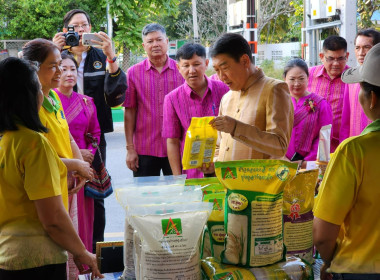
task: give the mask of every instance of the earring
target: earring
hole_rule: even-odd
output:
[[[372,111],[373,109],[373,107],[371,105],[369,109]]]

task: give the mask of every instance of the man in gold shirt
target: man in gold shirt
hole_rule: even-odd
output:
[[[293,108],[287,84],[282,81],[267,77],[262,70],[253,64],[252,53],[248,42],[240,35],[232,33],[226,33],[217,39],[211,50],[211,54],[213,66],[220,79],[229,86],[230,90],[222,99],[218,116],[210,124],[219,131],[219,138],[220,142],[217,161],[223,161],[250,159],[257,159],[282,158],[287,150],[293,125]],[[213,171],[213,165],[208,168],[204,167],[203,171],[207,174]]]

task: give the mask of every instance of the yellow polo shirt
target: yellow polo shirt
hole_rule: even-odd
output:
[[[380,119],[368,126],[361,136],[349,138],[340,144],[333,155],[326,171],[314,208],[314,215],[322,220],[341,226],[340,238],[336,241],[338,245],[330,267],[332,272],[339,273],[380,273],[380,182],[379,177],[380,147]]]
[[[42,107],[39,112],[39,116],[41,121],[44,126],[48,128],[48,133],[44,134],[45,136],[50,142],[56,151],[59,157],[64,158],[73,158],[73,155],[70,142],[69,127],[62,107],[61,102],[57,94],[51,89],[49,96],[55,101],[53,106],[45,96],[43,102]]]
[[[54,150],[49,142],[42,134],[35,132],[20,125],[18,131],[6,131],[0,139],[0,268],[7,270],[21,270],[51,264],[65,263],[67,258],[66,252],[54,242],[47,234],[38,218],[37,212],[33,201],[40,199],[61,195],[66,209],[68,205],[67,184],[67,169]]]

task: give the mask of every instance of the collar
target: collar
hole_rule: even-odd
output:
[[[54,107],[47,98],[48,97],[44,96],[43,104],[42,105],[49,113],[56,112],[60,109],[60,106],[59,101],[56,97],[56,93],[52,90],[50,90],[49,93],[49,97],[52,98],[55,104]]]
[[[328,74],[326,69],[323,64],[319,66],[316,66],[321,68],[319,69],[318,70],[316,74],[317,77],[323,76],[331,80],[333,80]],[[345,65],[345,66],[342,73],[349,68],[351,68],[347,65]],[[339,78],[341,77],[339,76],[338,76],[333,79]]]
[[[184,86],[184,90],[186,94],[190,97],[191,97],[193,93],[193,95],[199,97],[199,95],[193,91],[193,90],[185,81]],[[207,84],[207,88],[204,95],[203,94],[202,101],[208,93],[208,92],[212,92],[212,83],[209,78],[205,75],[203,76],[205,77]]]
[[[249,76],[249,77],[242,90],[240,91],[243,93],[247,92],[249,88],[253,86],[257,81],[263,77],[264,77],[264,73],[261,68],[257,67],[256,68],[256,72]]]
[[[161,73],[165,71],[168,68],[175,70],[176,66],[175,67],[175,63],[171,63],[171,59],[170,59],[167,54],[166,57],[167,57],[166,61],[165,65],[164,65],[162,70]],[[151,69],[156,69],[154,65],[150,62],[149,58],[147,58],[146,61],[145,70],[147,71]]]
[[[371,132],[373,132],[380,131],[380,119],[378,119],[368,125],[362,132],[360,135],[365,135]]]

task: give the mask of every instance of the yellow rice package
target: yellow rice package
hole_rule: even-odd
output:
[[[285,161],[277,160],[242,160],[244,161],[215,162],[215,170],[218,178],[227,189],[225,204],[225,228],[226,232],[225,243],[225,250],[222,252],[221,259],[223,263],[249,267],[263,266],[275,263],[284,259],[282,212],[283,198],[283,191],[286,184],[295,176],[298,164]]]
[[[213,209],[209,218],[207,222],[207,227],[209,236],[209,240],[211,252],[211,256],[213,256],[216,260],[220,261],[220,256],[224,248],[225,231],[224,224],[224,211],[225,193],[224,192],[220,193],[214,193],[208,194],[203,197],[203,202],[209,202],[213,203]],[[206,242],[206,246],[208,245]]]
[[[313,264],[313,236],[312,232],[313,222],[313,216],[314,194],[319,172],[316,168],[313,170],[301,171],[297,173],[296,177],[285,186],[284,193],[283,215],[284,229],[284,242],[287,249],[287,256],[295,255]]]
[[[192,169],[196,168],[201,167],[203,163],[208,164],[213,161],[217,138],[217,131],[208,123],[215,118],[213,117],[205,117],[199,118],[193,117],[190,125],[187,131],[186,136],[182,160],[182,165],[184,170]]]
[[[293,280],[313,280],[314,278],[313,270],[311,265],[302,261],[300,258],[294,257],[288,257],[285,261],[264,267],[247,269],[231,265],[225,265],[210,257],[201,260],[202,271],[205,279],[242,280]]]

